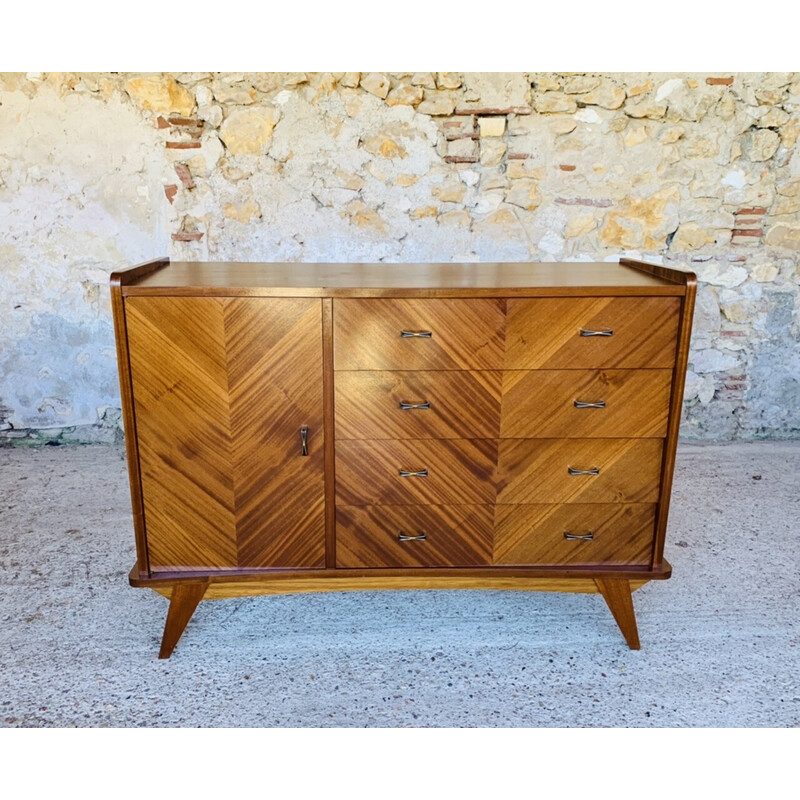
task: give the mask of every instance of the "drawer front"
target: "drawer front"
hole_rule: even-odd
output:
[[[497,438],[500,427],[501,372],[429,372],[344,371],[337,373],[335,383],[335,418],[337,439]]]
[[[671,391],[672,370],[548,370],[508,371],[503,374],[501,437],[508,438],[662,437],[666,435]]]
[[[565,298],[513,299],[508,301],[505,369],[586,369],[610,367],[627,368],[670,368],[674,365],[680,310],[680,297],[600,297],[596,298]]]
[[[504,343],[505,302],[497,299],[390,299],[336,299],[334,303],[334,366],[336,370],[490,370],[502,368]]]
[[[485,505],[448,506],[444,505],[404,506],[338,506],[336,516],[336,566],[345,568],[372,567],[478,566],[491,564],[493,531],[492,507]]]
[[[347,505],[472,504],[492,504],[495,499],[494,474],[497,455],[497,440],[453,440],[385,440],[379,441],[341,440],[336,445],[336,502]]]
[[[517,504],[562,503],[652,503],[658,500],[663,441],[659,439],[500,439],[498,458],[497,503]],[[590,474],[571,474],[574,470]]]
[[[495,565],[644,566],[651,562],[655,528],[655,506],[651,504],[569,504],[561,505],[502,505],[496,507],[494,561]]]

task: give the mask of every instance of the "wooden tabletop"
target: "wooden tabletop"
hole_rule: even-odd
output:
[[[637,262],[491,263],[306,263],[164,262],[150,269],[137,268],[117,274],[125,295],[178,294],[269,296],[289,295],[298,296],[487,296],[586,295],[595,293],[641,295],[684,294],[684,272]]]

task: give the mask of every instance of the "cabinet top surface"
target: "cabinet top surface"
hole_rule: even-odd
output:
[[[639,262],[491,263],[322,263],[155,262],[149,269],[145,266],[118,273],[125,294],[239,294],[250,295],[271,294],[315,296],[376,296],[398,294],[441,295],[466,293],[516,295],[545,293],[684,294],[687,273],[664,267],[646,265]]]

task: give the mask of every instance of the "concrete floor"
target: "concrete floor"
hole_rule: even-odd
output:
[[[634,595],[643,650],[628,651],[600,596],[504,592],[338,593],[222,600],[202,603],[169,662],[156,658],[168,601],[152,592],[128,587],[127,574],[135,558],[124,454],[115,446],[0,450],[0,727],[246,726],[251,727],[796,727],[800,722],[800,586],[797,579],[800,562],[800,441],[713,446],[681,445],[666,554],[674,568],[672,580],[649,584]]]

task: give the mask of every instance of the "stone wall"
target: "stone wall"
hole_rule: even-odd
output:
[[[119,403],[107,283],[110,270],[166,254],[177,260],[389,261],[543,261],[614,260],[623,254],[698,272],[700,282],[683,427],[686,438],[724,439],[800,436],[800,151],[800,73],[635,74],[473,73],[159,73],[151,74],[5,73],[0,82],[0,443],[111,440],[119,435]]]

